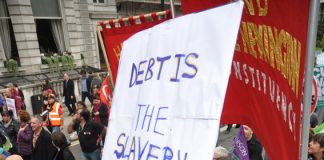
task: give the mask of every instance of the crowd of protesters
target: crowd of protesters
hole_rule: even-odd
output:
[[[104,143],[106,128],[108,124],[108,108],[105,104],[101,102],[98,92],[101,86],[102,81],[99,74],[93,74],[82,70],[80,73],[80,83],[81,97],[79,102],[74,92],[74,82],[70,79],[68,74],[64,73],[64,79],[62,85],[63,94],[61,98],[51,85],[49,80],[44,80],[42,84],[41,113],[33,116],[26,111],[23,92],[14,84],[8,84],[4,98],[0,96],[0,112],[2,116],[2,120],[0,123],[0,160],[3,158],[12,159],[37,160],[74,160],[75,158],[68,146],[70,145],[70,136],[65,137],[64,129],[63,107],[66,106],[69,112],[68,116],[73,116],[71,122],[66,129],[68,133],[77,133],[81,149],[81,159],[86,160],[100,160],[102,147]],[[5,99],[10,98],[15,100],[15,111],[9,110],[8,107],[4,107]],[[85,105],[86,98],[90,101],[90,107]]]

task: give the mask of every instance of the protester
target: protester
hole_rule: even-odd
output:
[[[77,103],[76,110],[81,109],[87,109],[87,106],[85,105],[86,104],[81,101],[78,101]]]
[[[21,104],[22,102],[21,106],[22,107],[20,108],[25,110],[26,108],[25,103],[24,99],[25,101],[25,99],[24,95],[22,91],[18,86],[17,84],[13,83],[14,88],[18,93],[21,98]]]
[[[83,157],[88,160],[100,160],[100,152],[101,154],[100,148],[100,144],[101,138],[106,132],[106,127],[97,123],[93,122],[90,118],[90,112],[86,109],[79,109],[71,122],[68,127],[68,132],[69,134],[73,132],[73,131],[77,131]]]
[[[309,156],[308,160],[323,160],[324,158],[324,133],[318,133],[320,134],[316,134],[312,139],[309,144],[309,148],[308,150]]]
[[[81,70],[80,74],[81,76],[80,80],[81,96],[82,102],[84,103],[86,98],[88,98],[89,102],[92,103],[92,99],[90,93],[91,92],[90,87],[88,87],[89,85],[88,86],[88,82],[89,84],[88,79],[86,75],[86,71],[82,70]]]
[[[91,88],[100,88],[102,83],[102,80],[99,73],[95,73],[95,75],[91,83]]]
[[[64,123],[63,116],[63,112],[61,104],[55,101],[55,96],[54,94],[50,94],[48,98],[48,100],[49,104],[47,108],[48,112],[47,117],[48,126],[51,126],[49,127],[48,127],[52,133],[57,132],[63,130]]]
[[[73,155],[68,146],[66,137],[65,136],[62,132],[56,132],[52,134],[52,141],[54,145],[57,150],[52,160],[75,160],[74,156]]]
[[[46,80],[43,80],[42,85],[42,90],[46,90],[50,92],[55,95],[56,95],[56,93],[52,86],[50,84],[48,79],[44,79]]]
[[[262,152],[263,148],[261,144],[253,133],[252,129],[248,126],[247,125],[243,125],[245,135],[246,141],[247,139],[247,143],[249,154],[249,156],[250,160],[263,160],[262,156]]]
[[[4,101],[3,97],[0,95],[0,114],[2,114],[3,113]]]
[[[20,121],[20,128],[18,132],[17,144],[18,148],[18,153],[22,156],[24,160],[31,160],[32,148],[33,131],[30,124],[30,120],[31,118],[28,112],[23,110],[22,109],[19,113]]]
[[[224,147],[220,146],[218,146],[217,148],[216,146],[214,153],[213,160],[218,160],[222,157],[228,157],[228,152]]]
[[[65,104],[67,107],[70,113],[69,116],[73,115],[75,112],[76,108],[75,104],[76,102],[74,90],[74,85],[73,81],[69,79],[69,77],[67,73],[64,74],[63,89],[63,95],[65,99]]]
[[[31,126],[34,132],[33,137],[32,145],[33,147],[32,156],[32,160],[49,160],[53,158],[55,150],[54,146],[52,144],[51,136],[49,132],[45,130],[42,126],[42,117],[38,116],[36,116],[31,119]]]
[[[99,123],[105,126],[109,125],[108,124],[108,110],[107,106],[103,103],[102,103],[100,99],[100,95],[98,94],[96,94],[95,96],[94,94],[92,115],[94,122]]]
[[[13,113],[10,109],[9,111],[4,111],[2,115],[4,127],[4,130],[8,136],[13,146],[9,151],[12,154],[16,154],[17,152],[17,136],[19,128],[19,122],[13,118]]]
[[[10,98],[15,100],[15,104],[16,112],[18,113],[20,109],[21,109],[23,104],[22,99],[19,95],[19,92],[17,91],[12,83],[8,83],[10,84],[7,84],[7,88],[5,93],[6,97],[6,98]]]
[[[8,157],[7,156],[6,160],[26,160],[23,158],[19,155],[12,155]]]

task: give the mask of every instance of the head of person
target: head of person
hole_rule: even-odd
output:
[[[6,88],[5,90],[5,94],[7,97],[11,97],[12,96],[11,89],[10,88]]]
[[[29,121],[30,123],[31,118],[29,113],[28,112],[24,110],[20,110],[18,114],[20,119],[21,126],[24,127]]]
[[[8,157],[7,156],[6,160],[23,160],[23,158],[19,155],[12,155]]]
[[[93,87],[92,90],[92,94],[95,95],[99,93],[99,88],[95,87]]]
[[[81,120],[80,115],[83,109],[84,111],[84,108],[83,108],[78,108],[77,107],[76,112],[74,116],[74,119],[79,122],[80,122],[80,118]]]
[[[33,131],[37,131],[37,130],[41,129],[43,121],[41,116],[37,115],[31,118],[31,126]]]
[[[13,116],[13,112],[10,110],[6,111],[5,110],[2,114],[3,121],[6,123],[10,121],[11,119],[12,121]]]
[[[92,71],[88,71],[89,76],[92,76],[93,72]]]
[[[243,127],[245,135],[246,140],[249,141],[252,137],[253,133],[252,129],[248,126],[247,125],[243,125]]]
[[[86,77],[86,71],[85,70],[81,70],[80,73],[81,77]]]
[[[16,88],[18,88],[18,85],[15,83],[13,83],[13,86]]]
[[[68,146],[66,137],[65,136],[62,132],[56,132],[51,135],[52,139],[52,142],[55,147],[58,148],[62,149]]]
[[[324,154],[324,133],[319,133],[321,134],[316,134],[312,139],[309,144],[309,146],[308,153],[314,156],[318,156],[322,158],[323,158]]]
[[[84,102],[80,101],[78,101],[76,107],[76,109],[86,109],[87,108]]]
[[[12,89],[15,87],[12,83],[8,83],[6,86],[7,88]]]
[[[82,109],[79,116],[80,116],[80,121],[85,121],[83,122],[89,121],[91,117],[90,114],[89,110],[85,109]]]
[[[100,95],[99,94],[95,94],[93,97],[93,104],[96,105],[100,104],[101,100],[100,99]]]
[[[42,95],[43,97],[47,97],[49,93],[47,89],[43,88],[42,91]]]
[[[66,73],[64,73],[64,80],[69,80],[69,75]]]
[[[42,83],[44,84],[42,85],[48,85],[49,84],[49,80],[48,79],[44,79]]]
[[[214,153],[213,160],[219,160],[219,158],[223,157],[227,157],[228,156],[228,152],[224,147],[220,146],[219,146],[215,148]]]
[[[49,94],[48,99],[49,104],[54,104],[55,102],[55,95],[53,94]]]

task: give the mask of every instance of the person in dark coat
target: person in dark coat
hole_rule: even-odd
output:
[[[18,154],[22,156],[24,160],[31,160],[32,149],[33,131],[30,124],[30,120],[31,118],[28,112],[24,110],[22,110],[19,112],[20,122],[21,122],[19,131],[18,132],[17,140]]]
[[[5,111],[2,113],[3,123],[4,129],[7,135],[8,135],[11,142],[13,146],[9,151],[12,154],[16,154],[17,152],[17,136],[20,126],[19,122],[13,118],[13,113],[10,109],[9,111]]]
[[[253,133],[252,129],[249,126],[243,125],[245,135],[247,142],[248,149],[249,153],[249,159],[252,160],[263,160],[262,155],[263,147],[259,141]]]
[[[56,132],[52,134],[52,140],[54,145],[57,149],[57,150],[52,160],[75,160],[75,158],[70,150],[68,146],[66,137],[65,136],[62,132]]]
[[[31,119],[31,126],[34,132],[33,137],[32,143],[33,147],[32,156],[31,160],[51,160],[54,155],[55,151],[55,147],[52,145],[52,141],[50,133],[43,128],[42,125],[42,117],[38,116],[36,116]]]
[[[75,113],[76,109],[75,103],[76,103],[75,95],[74,90],[74,85],[73,81],[69,79],[69,77],[67,73],[64,74],[63,89],[63,95],[65,98],[65,104],[67,107],[70,113],[69,116],[73,115]],[[72,107],[70,106],[71,104],[72,106]]]
[[[99,94],[95,94],[97,95],[94,95],[93,102],[93,106],[92,115],[94,122],[101,124],[105,126],[109,125],[108,124],[108,110],[107,106],[103,103],[102,103],[100,99],[100,95]]]

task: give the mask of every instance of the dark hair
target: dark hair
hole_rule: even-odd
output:
[[[14,88],[15,87],[17,87],[19,86],[15,83],[13,83]]]
[[[80,73],[82,75],[86,74],[86,71],[85,70],[81,70]]]
[[[312,141],[320,144],[320,147],[323,148],[324,146],[324,133],[318,133],[320,134],[316,134],[313,138]]]
[[[9,111],[4,111],[2,114],[2,116],[8,116],[12,118],[13,116],[13,111],[11,110],[7,110]]]
[[[65,136],[62,132],[54,132],[51,137],[52,137],[53,144],[61,149],[66,147],[68,146],[66,137]]]
[[[20,110],[18,114],[19,114],[20,120],[22,122],[26,123],[30,121],[31,120],[31,116],[30,115],[27,111],[23,110]]]
[[[49,84],[49,79],[45,79],[44,82],[45,80],[45,84]]]
[[[93,95],[93,100],[96,100],[94,99],[99,100],[100,100],[100,94],[96,93],[97,94]]]
[[[92,74],[93,72],[92,71],[88,71],[88,74]]]
[[[86,120],[84,121],[89,121],[90,119],[90,114],[89,110],[85,109],[83,109],[80,113],[80,117],[82,117]]]
[[[83,106],[83,108],[87,108],[86,104],[84,102],[80,101],[79,101],[76,103]]]

